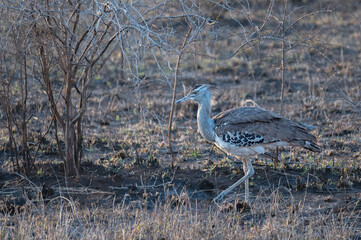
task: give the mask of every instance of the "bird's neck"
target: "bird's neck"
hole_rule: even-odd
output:
[[[211,106],[210,101],[211,100],[200,103],[199,104],[197,118],[198,128],[202,136],[208,141],[213,142],[215,141],[215,137],[216,135],[214,129],[214,120],[210,118],[211,110]]]

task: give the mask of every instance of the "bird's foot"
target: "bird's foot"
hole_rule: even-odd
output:
[[[227,193],[228,192],[224,192],[224,191],[217,196],[217,197],[212,200],[212,202],[216,203],[217,204],[222,201],[224,197]]]
[[[251,210],[251,206],[248,202],[236,200],[233,202],[231,202],[226,205],[223,209],[229,212],[233,211],[242,212],[247,212]]]
[[[241,211],[239,212],[245,211],[249,211],[251,209],[251,205],[250,205],[249,201],[237,201],[236,203],[236,207],[237,211]]]

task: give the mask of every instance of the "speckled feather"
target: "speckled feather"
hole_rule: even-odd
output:
[[[222,140],[225,142],[241,147],[253,146],[254,145],[264,143],[264,139],[263,136],[259,135],[260,134],[249,133],[246,131],[244,132],[236,131],[234,132],[228,132],[224,134],[223,133]]]

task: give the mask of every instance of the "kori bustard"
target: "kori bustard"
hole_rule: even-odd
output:
[[[258,107],[243,107],[232,109],[222,112],[211,118],[211,98],[210,85],[204,84],[195,86],[188,95],[178,100],[177,103],[189,100],[195,100],[198,104],[197,121],[199,130],[202,136],[209,142],[214,144],[228,154],[241,157],[243,164],[244,176],[230,187],[218,195],[213,201],[221,200],[226,195],[236,187],[245,181],[245,201],[249,203],[249,178],[255,173],[251,161],[252,156],[265,153],[266,149],[272,149],[278,146],[296,146],[304,148],[314,152],[319,152],[320,148],[316,143],[316,138],[303,127],[293,121],[269,111]]]

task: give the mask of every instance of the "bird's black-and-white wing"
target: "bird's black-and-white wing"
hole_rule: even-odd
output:
[[[264,147],[275,148],[273,147],[280,146],[293,145],[303,147],[313,151],[319,151],[319,148],[315,142],[316,138],[300,125],[288,119],[266,110],[256,107],[242,107],[222,112],[212,118],[215,124],[215,132],[219,139],[217,145],[222,145],[221,147],[233,148],[236,147],[240,148],[240,154],[248,155],[262,153],[264,152]],[[247,151],[253,149],[254,151]],[[241,147],[246,147],[246,149]]]

